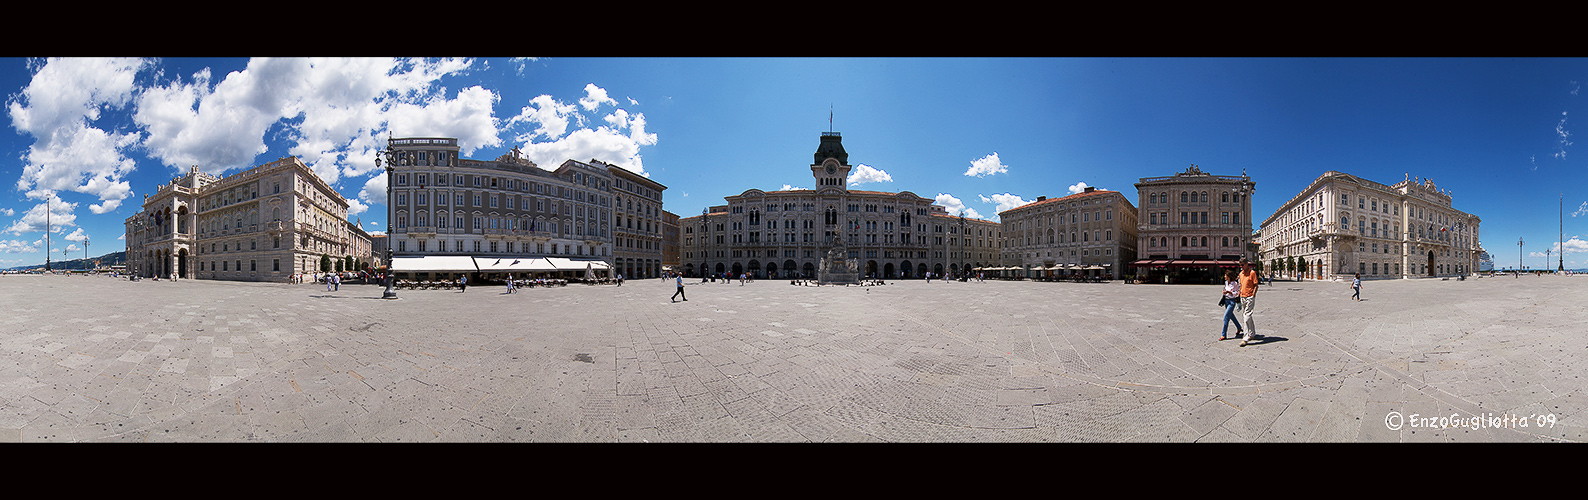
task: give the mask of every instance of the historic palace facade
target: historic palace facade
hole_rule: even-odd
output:
[[[293,274],[319,272],[322,259],[344,260],[350,257],[358,262],[373,263],[369,235],[347,220],[348,202],[295,157],[288,157],[222,178],[203,173],[193,167],[186,175],[176,178],[145,198],[141,211],[125,220],[128,270],[140,276],[253,281],[287,281]]]
[[[1337,171],[1325,172],[1262,223],[1259,241],[1260,257],[1269,270],[1310,279],[1347,279],[1359,273],[1366,279],[1428,277],[1470,274],[1479,268],[1483,253],[1479,245],[1479,217],[1454,209],[1450,192],[1441,190],[1431,181],[1409,177],[1392,187]]]
[[[1116,191],[1097,190],[1089,186],[1083,192],[1059,198],[1040,197],[1034,202],[999,213],[1003,237],[1000,245],[1005,266],[1020,267],[1014,275],[1028,277],[1052,275],[1056,273],[1119,277],[1137,257],[1137,210],[1124,194]]]
[[[657,277],[661,271],[662,193],[667,187],[611,164],[595,160],[588,162],[569,160],[549,171],[522,157],[517,148],[491,161],[459,158],[456,138],[404,138],[388,140],[388,149],[394,153],[393,182],[389,202],[395,213],[389,242],[398,270],[440,277],[487,271],[554,274],[580,278],[589,269],[601,276],[622,272],[627,277]],[[455,257],[428,260],[424,257]]]
[[[701,215],[679,219],[683,272],[687,275],[748,273],[757,277],[815,277],[822,259],[833,246],[842,246],[850,259],[858,262],[860,275],[884,278],[917,278],[931,272],[940,277],[994,263],[998,256],[999,224],[950,214],[931,200],[907,191],[897,193],[846,189],[850,169],[839,133],[823,133],[810,170],[817,188],[768,191],[753,189],[725,198],[726,204],[710,207]]]
[[[1137,254],[1143,256],[1132,264],[1136,274],[1152,282],[1201,283],[1221,280],[1221,269],[1237,267],[1241,258],[1246,257],[1246,243],[1251,238],[1252,214],[1250,195],[1255,191],[1255,183],[1248,176],[1212,175],[1193,165],[1185,171],[1172,176],[1142,178],[1137,184],[1139,206],[1137,240]]]

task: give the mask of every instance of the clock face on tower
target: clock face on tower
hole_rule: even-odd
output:
[[[834,174],[836,170],[834,166],[830,164],[828,165],[827,165],[825,169],[827,174]]]

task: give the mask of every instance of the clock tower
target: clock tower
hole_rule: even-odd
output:
[[[814,162],[811,166],[813,176],[816,181],[816,189],[832,188],[846,191],[847,178],[852,167],[847,162],[847,154],[842,146],[840,133],[834,132],[826,132],[821,135],[819,147],[814,155]]]

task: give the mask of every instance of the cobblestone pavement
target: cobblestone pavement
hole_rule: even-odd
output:
[[[1588,338],[1583,304],[1588,278],[1554,277],[1368,281],[1358,303],[1344,282],[1280,282],[1259,292],[1256,321],[1267,341],[1250,347],[1219,340],[1218,286],[910,281],[869,288],[801,287],[779,281],[687,284],[688,301],[668,302],[676,287],[660,280],[629,280],[622,287],[577,285],[504,294],[500,287],[399,292],[400,300],[381,300],[379,286],[349,285],[330,293],[321,285],[190,281],[130,282],[105,277],[0,276],[0,442],[1523,442],[1588,440]]]

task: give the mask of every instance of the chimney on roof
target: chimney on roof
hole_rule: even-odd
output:
[[[1088,186],[1084,190],[1084,192],[1092,192],[1096,190],[1096,189],[1097,188]]]
[[[1046,196],[1039,196],[1036,201],[1040,202],[1046,200]]]

